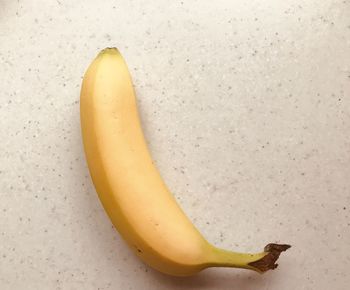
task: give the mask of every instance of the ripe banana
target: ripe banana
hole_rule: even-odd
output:
[[[89,170],[98,195],[106,211],[114,225],[133,250],[143,261],[161,272],[177,276],[186,276],[194,274],[208,267],[233,267],[250,269],[262,273],[277,266],[276,262],[281,252],[291,247],[287,245],[268,244],[263,252],[255,254],[237,253],[217,248],[207,242],[186,216],[164,183],[152,160],[142,131],[132,82],[125,62],[116,47],[103,49],[89,67],[84,77],[81,92],[81,121],[83,140]]]

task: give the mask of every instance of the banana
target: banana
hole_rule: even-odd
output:
[[[289,245],[270,244],[266,246],[263,252],[254,254],[239,253],[220,249],[208,243],[187,217],[165,185],[151,158],[142,130],[132,83],[126,64],[117,48],[107,48],[101,51],[86,71],[82,84],[80,106],[81,123],[84,148],[89,169],[96,190],[103,205],[113,224],[135,253],[147,264],[161,272],[176,276],[187,276],[192,275],[208,267],[233,267],[250,269],[261,273],[277,267],[275,263],[281,252],[289,249]]]

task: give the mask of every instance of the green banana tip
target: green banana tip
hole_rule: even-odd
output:
[[[282,252],[283,252],[290,248],[291,246],[287,244],[277,244],[271,243],[267,245],[266,245],[264,249],[264,251],[266,254],[264,257],[256,261],[249,263],[249,266],[253,267],[257,272],[263,273],[269,270],[273,270],[273,269],[277,268],[278,264],[276,262]]]
[[[104,55],[107,54],[120,54],[118,48],[114,47],[108,47],[100,51],[99,55],[98,56]]]

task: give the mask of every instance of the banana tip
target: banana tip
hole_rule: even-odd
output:
[[[285,251],[291,247],[290,245],[286,244],[275,244],[271,243],[267,245],[266,245],[263,251],[267,254],[259,260],[249,263],[249,265],[253,267],[257,271],[261,273],[263,273],[269,270],[273,270],[273,269],[277,268],[278,264],[276,262],[278,259],[281,253]]]
[[[99,54],[99,56],[107,54],[120,54],[118,48],[114,47],[108,47],[102,50],[101,51]]]

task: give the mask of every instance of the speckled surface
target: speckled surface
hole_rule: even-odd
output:
[[[295,0],[247,1],[91,1],[17,1],[1,0],[0,5],[0,117],[0,290],[45,289],[226,289],[234,290],[348,289],[350,282],[350,115],[350,0],[300,1]],[[244,251],[259,251],[267,242],[288,242],[294,247],[282,256],[278,270],[263,275],[232,269],[211,269],[188,279],[172,278],[155,272],[144,265],[131,253],[112,226],[101,206],[90,180],[82,149],[79,120],[79,90],[84,70],[98,51],[107,46],[118,46],[129,64],[138,96],[143,124],[154,158],[167,183],[189,216],[208,239],[219,246]]]

